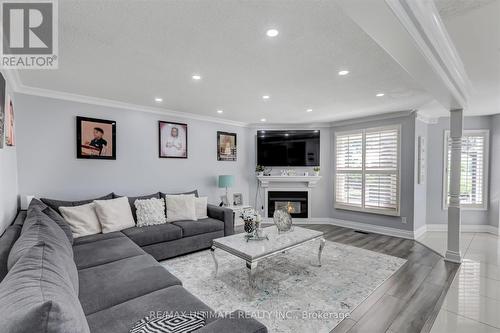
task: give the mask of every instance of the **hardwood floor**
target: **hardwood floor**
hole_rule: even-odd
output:
[[[327,240],[361,248],[406,259],[407,261],[400,269],[380,286],[363,302],[352,311],[351,317],[342,321],[331,333],[376,333],[380,332],[397,333],[429,332],[438,313],[447,291],[460,265],[444,261],[443,257],[416,241],[369,233],[360,233],[351,229],[329,225],[315,224],[317,225],[300,225],[303,227],[323,231]],[[241,227],[236,229],[241,232]]]

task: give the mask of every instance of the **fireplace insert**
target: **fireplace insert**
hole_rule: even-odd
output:
[[[291,214],[293,218],[308,218],[308,191],[268,191],[268,217],[272,218],[275,210],[280,209],[284,210]]]

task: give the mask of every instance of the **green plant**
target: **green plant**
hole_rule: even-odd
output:
[[[260,165],[256,165],[255,171],[258,172],[264,172],[264,166]]]
[[[313,171],[318,172],[320,171],[320,167],[315,167],[314,166]]]

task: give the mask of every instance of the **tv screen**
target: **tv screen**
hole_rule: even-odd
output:
[[[286,166],[304,167],[309,166],[319,166],[320,162],[320,134],[319,130],[259,130],[257,133],[257,164],[262,165],[267,167]]]

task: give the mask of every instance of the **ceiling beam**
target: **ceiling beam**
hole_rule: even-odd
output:
[[[433,1],[401,0],[336,0],[348,16],[356,23],[376,42],[430,94],[443,106],[447,109],[466,108],[469,97],[470,83],[463,64],[447,32]]]

